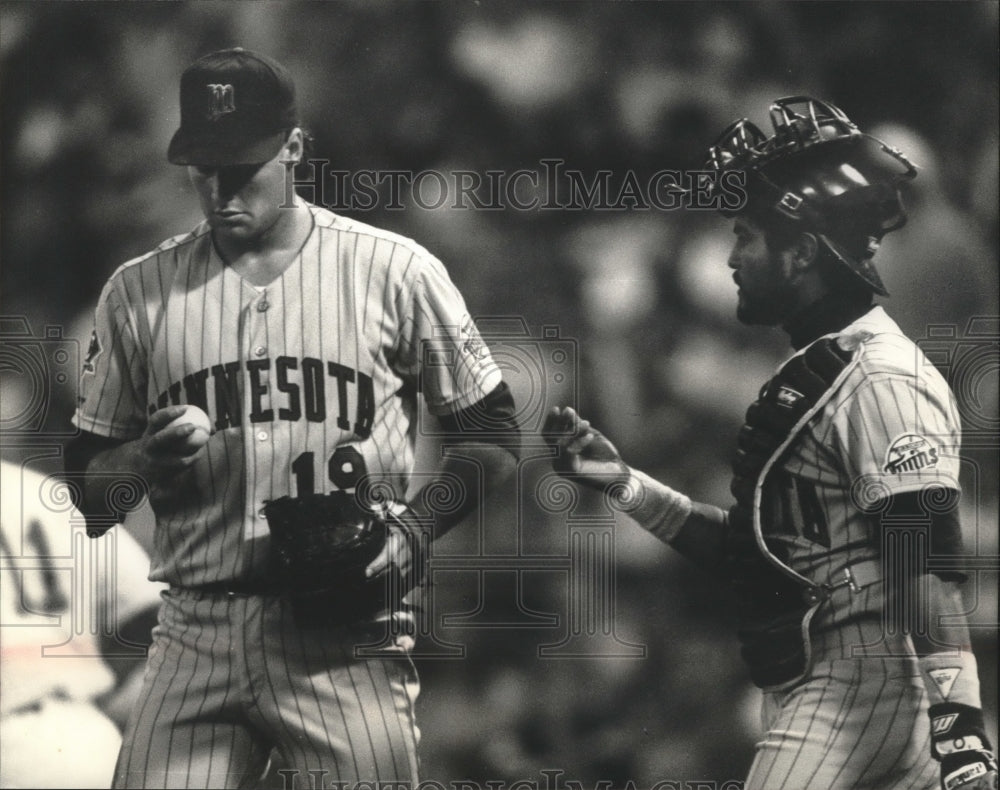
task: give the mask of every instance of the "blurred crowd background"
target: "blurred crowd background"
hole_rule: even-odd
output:
[[[641,183],[658,169],[698,168],[719,130],[742,115],[767,128],[767,107],[775,97],[803,93],[829,99],[862,127],[904,150],[922,171],[906,194],[910,224],[887,238],[876,260],[892,297],[884,304],[912,338],[954,338],[954,359],[987,350],[957,384],[968,429],[978,432],[967,453],[966,529],[981,553],[997,554],[997,481],[998,149],[998,3],[612,3],[358,2],[8,3],[0,4],[2,219],[0,223],[4,428],[32,421],[40,436],[60,437],[73,407],[74,381],[51,369],[43,381],[30,380],[10,349],[40,340],[43,355],[68,339],[86,348],[94,302],[115,267],[201,219],[183,170],[166,164],[165,147],[178,122],[177,81],[185,65],[207,50],[238,44],[277,56],[296,75],[303,119],[315,138],[315,155],[339,170],[542,171],[542,159],[555,158],[586,175],[635,173]],[[622,519],[614,533],[613,635],[602,642],[615,657],[541,656],[539,645],[558,644],[568,632],[568,575],[562,566],[522,573],[451,571],[437,577],[437,611],[469,615],[434,626],[441,639],[464,646],[464,658],[420,659],[424,690],[418,709],[426,778],[510,781],[562,770],[564,778],[652,786],[657,780],[736,779],[745,774],[758,732],[757,699],[741,664],[723,594],[653,539]],[[575,374],[561,379],[519,368],[513,353],[508,374],[529,419],[553,403],[572,403],[612,438],[627,460],[701,500],[728,504],[728,459],[744,410],[787,351],[781,331],[742,328],[734,319],[735,290],[726,265],[730,226],[711,212],[647,210],[482,210],[423,207],[404,194],[403,205],[342,212],[414,238],[443,260],[476,316],[518,318],[531,336],[570,341]],[[567,554],[568,514],[543,512],[533,501],[537,463],[480,525],[448,538],[443,552]],[[970,591],[989,725],[996,743],[996,573]]]

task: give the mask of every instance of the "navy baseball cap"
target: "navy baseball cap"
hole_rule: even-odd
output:
[[[209,53],[191,64],[182,74],[180,85],[181,124],[168,145],[168,159],[172,164],[218,166],[260,164],[273,158],[285,143],[288,131],[298,125],[294,82],[285,67],[269,57],[238,47]]]

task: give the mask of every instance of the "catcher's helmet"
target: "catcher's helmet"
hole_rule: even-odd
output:
[[[716,172],[735,171],[745,172],[747,200],[738,208],[719,208],[726,217],[748,212],[760,219],[763,224],[813,232],[830,253],[878,294],[888,294],[871,260],[884,234],[904,226],[906,218],[899,190],[900,181],[916,176],[916,167],[897,149],[861,131],[838,107],[804,95],[777,99],[769,108],[774,134],[769,138],[754,124],[743,117],[729,126],[709,150],[706,167]]]

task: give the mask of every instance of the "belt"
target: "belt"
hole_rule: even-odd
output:
[[[862,560],[847,566],[831,576],[828,582],[821,584],[815,584],[802,591],[806,604],[811,605],[829,598],[832,593],[840,588],[847,587],[853,595],[864,589],[882,581],[882,570],[880,560]]]
[[[279,596],[284,593],[275,584],[267,580],[232,580],[185,588],[191,592],[208,595],[224,595],[230,597]]]

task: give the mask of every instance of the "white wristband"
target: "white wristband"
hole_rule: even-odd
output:
[[[655,480],[639,470],[630,469],[630,478],[628,483],[631,499],[626,511],[638,524],[662,541],[668,543],[674,539],[692,512],[692,503],[689,497]]]
[[[970,651],[957,651],[948,653],[933,653],[919,657],[919,664],[930,706],[946,702],[965,705],[977,708],[981,707],[980,688],[976,658]]]
[[[935,745],[938,754],[942,756],[958,753],[965,751],[982,751],[987,750],[980,736],[968,735],[963,737],[948,740],[938,741]]]

